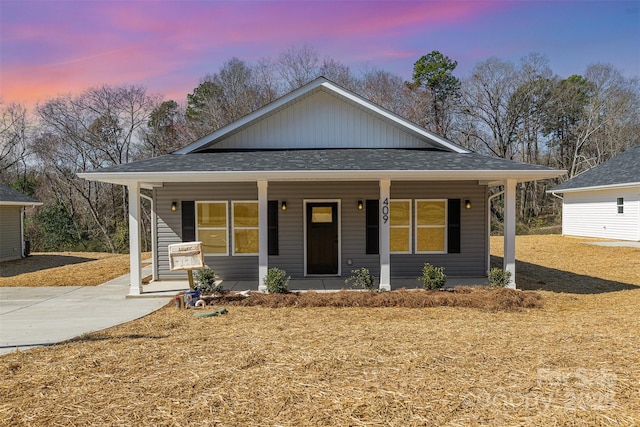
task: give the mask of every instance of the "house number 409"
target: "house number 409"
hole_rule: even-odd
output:
[[[381,209],[383,222],[386,224],[388,222],[389,218],[389,202],[388,198],[385,198],[382,204],[382,208]]]

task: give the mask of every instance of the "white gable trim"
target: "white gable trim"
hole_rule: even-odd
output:
[[[318,89],[327,90],[360,106],[371,113],[394,123],[403,128],[409,133],[425,139],[432,144],[457,153],[469,153],[469,151],[410,122],[380,107],[361,97],[338,86],[324,78],[320,77],[306,85],[251,113],[246,116],[191,144],[175,152],[174,154],[188,154],[205,147],[250,125],[254,122],[268,116],[298,99]]]

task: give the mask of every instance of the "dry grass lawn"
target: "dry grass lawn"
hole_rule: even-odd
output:
[[[228,307],[229,314],[199,319],[192,310],[179,310],[171,305],[145,318],[58,345],[0,356],[0,425],[123,425],[320,426],[529,425],[640,425],[640,291],[638,277],[640,249],[590,247],[581,241],[554,236],[518,238],[519,283],[542,289],[543,307],[516,311],[493,311],[461,307],[399,308],[304,308]],[[602,257],[619,267],[601,269]]]
[[[27,258],[0,263],[0,287],[13,287],[24,286],[28,287],[41,286],[95,286],[125,274],[129,273],[129,255],[97,252],[48,252],[44,253],[34,253]],[[150,253],[144,253],[142,259],[150,259]]]

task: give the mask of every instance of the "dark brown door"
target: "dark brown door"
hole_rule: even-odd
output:
[[[307,234],[307,274],[330,275],[338,275],[338,204],[334,202],[319,202],[317,203],[307,203],[306,208]]]

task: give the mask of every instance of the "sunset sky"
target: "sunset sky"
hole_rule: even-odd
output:
[[[306,43],[316,48],[322,58],[328,57],[348,64],[356,74],[366,68],[380,68],[410,79],[413,63],[422,55],[437,50],[459,62],[456,76],[465,78],[477,63],[492,56],[515,61],[534,51],[547,56],[552,70],[562,77],[583,73],[589,63],[610,63],[627,77],[640,76],[640,1],[567,1],[519,0],[479,1],[364,1],[301,1],[265,0],[261,1],[131,0],[110,1],[26,0],[0,0],[0,96],[4,102],[20,102],[30,106],[63,93],[77,93],[89,87],[104,84],[142,84],[151,92],[183,103],[205,74],[217,72],[223,63],[234,56],[251,63],[267,57],[274,58],[285,49]]]

